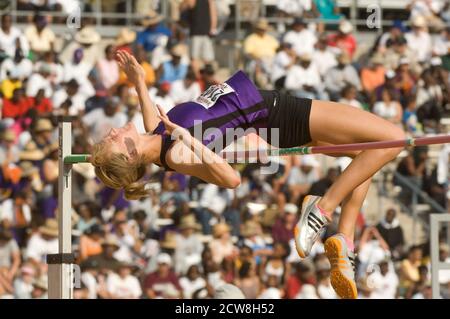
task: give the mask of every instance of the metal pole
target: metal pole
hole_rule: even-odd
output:
[[[430,214],[430,222],[431,226],[430,231],[430,244],[431,266],[432,288],[432,299],[439,299],[440,295],[440,290],[438,274],[439,274],[439,253],[438,249],[439,243],[439,223],[437,214]]]
[[[240,17],[240,1],[242,0],[236,0],[235,5],[235,40],[238,41],[240,40],[240,32],[241,34],[240,25],[241,24]]]
[[[131,25],[131,19],[130,19],[132,11],[132,2],[133,1],[129,0],[126,3],[126,25],[129,26]]]
[[[47,256],[47,262],[49,265],[49,298],[54,299],[73,299],[73,266],[74,258],[72,254],[71,235],[72,226],[71,221],[71,215],[72,205],[71,201],[72,179],[72,164],[64,164],[64,158],[71,154],[72,143],[71,130],[71,124],[70,120],[66,118],[59,125],[59,166],[58,189],[58,254],[50,255]]]

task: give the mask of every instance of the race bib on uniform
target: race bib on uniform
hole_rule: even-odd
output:
[[[207,109],[213,106],[217,102],[220,97],[230,93],[235,92],[233,88],[226,83],[224,83],[220,84],[214,85],[210,87],[197,98],[195,102],[202,105],[203,106]]]

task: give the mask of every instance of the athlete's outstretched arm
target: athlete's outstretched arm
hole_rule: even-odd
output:
[[[171,122],[161,107],[158,104],[157,106],[161,115],[160,118],[164,124],[166,129],[165,134],[169,134],[176,138],[175,143],[167,153],[168,155],[166,159],[170,167],[179,173],[198,177],[206,182],[215,184],[222,187],[229,188],[235,188],[241,183],[240,178],[233,168],[221,157],[214,153],[193,136],[185,129]]]
[[[145,82],[145,72],[141,65],[137,61],[134,57],[127,52],[123,51],[117,51],[117,60],[120,67],[125,73],[130,81],[135,85],[136,92],[137,92],[142,112],[145,130],[148,132],[153,132],[160,122],[156,108],[154,104],[151,100],[148,93],[148,89]]]

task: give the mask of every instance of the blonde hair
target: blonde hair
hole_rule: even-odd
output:
[[[91,162],[94,166],[96,176],[108,187],[116,189],[125,189],[125,198],[129,200],[139,199],[140,198],[148,195],[148,192],[145,188],[145,182],[139,180],[144,176],[146,169],[143,159],[140,156],[136,161],[130,162],[125,154],[119,153],[112,153],[108,150],[107,143],[101,142],[94,145],[91,158]]]

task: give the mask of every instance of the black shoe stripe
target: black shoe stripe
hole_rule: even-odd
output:
[[[319,232],[320,228],[318,230],[317,226],[309,221],[308,220],[308,224],[315,232]]]
[[[310,219],[309,218],[308,223],[314,224],[316,227],[316,228],[320,229],[323,227],[315,221],[316,220]]]
[[[322,227],[324,224],[324,223],[320,218],[313,214],[310,214],[309,217],[312,218],[314,218]]]

